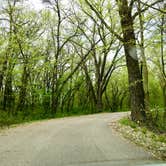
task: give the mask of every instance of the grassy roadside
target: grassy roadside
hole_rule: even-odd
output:
[[[44,116],[43,115],[41,116],[38,115],[36,116],[31,115],[25,116],[21,114],[19,114],[16,116],[11,115],[6,113],[1,113],[0,116],[0,129],[8,128],[14,126],[21,124],[30,123],[40,121],[52,119],[59,118],[68,117],[75,116],[86,115],[86,113],[84,114],[79,114],[81,113],[75,114],[59,113],[55,115],[50,115],[52,114]]]
[[[47,120],[54,119],[69,117],[76,117],[84,115],[95,114],[97,114],[97,112],[94,112],[93,113],[89,111],[83,111],[85,112],[79,111],[75,112],[77,111],[66,112],[62,113],[58,112],[57,113],[53,115],[54,114],[43,114],[43,112],[38,110],[32,114],[26,115],[21,112],[16,115],[15,116],[6,112],[0,112],[0,129],[6,129],[4,128],[14,127],[20,124],[22,124],[21,125],[30,123],[35,122]],[[99,113],[107,113],[110,111],[104,111],[102,112],[98,112]]]
[[[136,123],[132,121],[128,118],[127,117],[120,120],[120,121],[113,125],[115,126],[114,128],[121,133],[124,137],[141,146],[142,146],[152,153],[155,157],[159,159],[166,160],[166,132],[158,132],[150,130],[150,128],[146,125],[141,125]]]

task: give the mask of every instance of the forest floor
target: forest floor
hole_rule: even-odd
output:
[[[19,125],[13,128],[1,130],[0,135],[0,165],[3,166],[102,166],[133,166],[148,164],[153,163],[161,163],[162,161],[158,160],[149,153],[143,148],[138,146],[130,141],[125,139],[114,130],[112,124],[110,127],[110,123],[114,123],[123,117],[128,115],[128,113],[102,113],[100,114],[88,115],[86,116],[72,117],[56,119],[40,121],[22,125]]]

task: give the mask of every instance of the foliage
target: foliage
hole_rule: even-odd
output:
[[[119,3],[96,0],[91,2],[87,0],[77,0],[67,6],[60,0],[52,1],[42,8],[39,12],[27,5],[25,1],[20,2],[14,0],[6,2],[0,10],[0,110],[0,115],[1,123],[8,124],[32,120],[54,117],[85,114],[107,111],[111,112],[131,110],[131,102],[132,100],[132,112],[141,112],[140,107],[144,111],[144,96],[140,97],[138,87],[142,89],[142,76],[145,90],[145,81],[149,77],[148,88],[149,97],[148,104],[150,108],[165,108],[165,87],[165,46],[164,30],[165,25],[163,20],[165,19],[161,3],[147,2],[148,7],[144,4],[138,4],[138,1],[126,1],[119,0]],[[132,19],[127,21],[133,20],[131,28],[135,37],[134,44],[135,53],[134,58],[129,57],[132,63],[129,65],[126,60],[126,52],[121,48],[125,47],[122,32],[129,28],[122,27],[119,14],[118,9],[131,11],[128,6],[120,8],[122,2],[130,2],[130,6],[132,10]],[[161,113],[155,109],[150,116],[155,120],[153,125],[163,129],[163,125],[156,118],[161,120],[161,116],[165,117],[166,113]],[[146,79],[142,72],[142,50],[144,50],[144,60],[147,65],[148,72]],[[138,104],[135,97],[138,97],[142,104]],[[125,43],[130,45],[133,40]],[[143,8],[140,12],[138,5]],[[137,94],[134,98],[131,94],[131,89],[133,95]],[[133,46],[132,51],[128,50],[129,53],[133,52]],[[132,86],[139,86],[133,89]],[[132,36],[128,35],[125,39]],[[158,8],[156,10],[152,7]],[[121,19],[126,18],[122,16]],[[134,74],[136,68],[136,74]]]
[[[132,121],[130,118],[124,118],[120,120],[120,123],[123,125],[129,126],[135,129],[141,126],[143,134],[144,132],[145,134],[147,130],[150,130],[156,133],[166,133],[166,122],[164,118],[163,120],[163,116],[164,112],[163,109],[155,108],[153,109],[152,109],[150,113],[148,115],[148,119],[146,123],[144,124],[143,124],[138,121],[137,123]]]
[[[149,121],[147,122],[147,126],[152,130],[155,132],[166,133],[166,119],[164,117],[164,109],[162,108],[156,107],[154,108],[153,108],[149,114]]]
[[[146,124],[142,125],[143,124],[138,124],[132,121],[128,118],[126,118],[120,120],[120,123],[117,123],[115,127],[117,128],[115,129],[122,133],[124,137],[145,148],[151,152],[157,158],[165,160],[166,158],[166,148],[165,150],[166,142],[166,131],[165,129],[165,133],[160,133],[153,130],[150,130],[148,126]]]
[[[122,125],[131,126],[133,128],[139,127],[138,126],[138,124],[132,121],[128,118],[124,118],[120,120],[120,122]]]

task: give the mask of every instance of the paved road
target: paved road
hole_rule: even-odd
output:
[[[3,131],[0,132],[0,166],[133,166],[146,164],[151,163],[157,163],[158,161],[154,159],[151,155],[146,152],[141,148],[136,146],[128,141],[124,139],[114,132],[108,124],[109,122],[114,121],[127,114],[125,113],[103,113],[105,114],[100,114],[85,116],[52,120],[37,122],[30,124],[23,125],[18,127]]]

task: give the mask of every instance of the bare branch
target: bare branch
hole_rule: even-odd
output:
[[[85,1],[89,7],[90,7],[92,11],[94,11],[96,15],[101,21],[109,31],[119,39],[119,40],[123,42],[123,38],[119,35],[117,35],[119,34],[115,32],[106,22],[102,16],[99,12],[100,11],[96,11],[98,10],[87,0],[85,0]]]
[[[162,10],[163,9],[159,9],[153,6],[155,6],[155,5],[161,2],[163,2],[163,0],[158,0],[153,3],[149,4],[143,2],[139,0],[140,2],[141,3],[147,7],[144,8],[140,11],[141,13],[146,11],[150,8],[151,8],[160,12],[164,14],[166,14],[166,11]],[[132,16],[133,20],[139,15],[139,12],[137,12]]]

